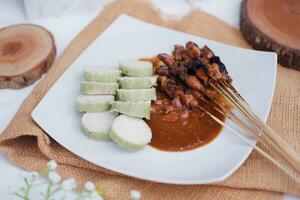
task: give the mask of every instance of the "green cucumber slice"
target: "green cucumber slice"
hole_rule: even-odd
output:
[[[116,94],[116,90],[119,88],[119,84],[117,83],[107,83],[95,82],[81,81],[80,88],[80,93],[83,94],[112,94],[112,95]]]
[[[143,118],[150,119],[151,103],[151,101],[145,101],[131,102],[113,101],[112,104],[111,109],[114,111],[121,113],[126,114],[130,116],[138,117]]]
[[[155,76],[151,77],[123,77],[119,78],[119,80],[120,88],[125,89],[145,89],[150,88],[157,85],[157,77]]]
[[[111,102],[114,100],[114,96],[112,95],[79,95],[76,100],[76,106],[78,111],[83,112],[100,112],[104,111],[109,110],[111,106]]]
[[[132,60],[124,60],[119,62],[119,68],[122,72],[124,74],[128,76],[139,77],[148,77],[153,75],[153,68],[151,63],[146,61]]]
[[[152,137],[152,133],[150,127],[148,126],[144,120],[138,118],[125,115],[119,115],[113,122],[109,131],[109,135],[112,139],[115,142],[122,148],[128,151],[136,151],[141,149],[145,147],[146,145],[150,143]]]
[[[120,71],[117,69],[104,68],[96,67],[89,67],[84,69],[84,79],[88,81],[103,82],[116,82],[120,76]]]
[[[116,114],[108,111],[106,112],[94,113],[85,113],[82,115],[81,122],[81,127],[83,132],[90,138],[96,140],[108,141],[112,139],[110,138],[109,133],[109,129],[112,123],[116,117]]]

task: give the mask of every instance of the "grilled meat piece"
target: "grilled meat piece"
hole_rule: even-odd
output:
[[[215,63],[218,64],[220,72],[223,73],[229,74],[228,73],[224,64],[223,64],[218,56],[214,56],[209,59],[209,63],[211,64]]]
[[[187,73],[190,75],[194,75],[196,73],[196,69],[198,69],[193,65],[188,65],[186,66],[187,70]]]
[[[173,56],[171,56],[165,53],[161,54],[158,54],[157,56],[162,62],[168,66],[173,66],[175,64],[175,60],[174,60]]]
[[[185,82],[185,79],[187,75],[187,69],[185,67],[181,66],[176,66],[178,67],[174,67],[170,68],[170,75],[177,79],[178,79],[183,82]]]
[[[206,65],[201,61],[205,59],[201,58],[198,58],[197,60],[192,60],[192,62],[190,63],[184,63],[185,68],[186,68],[189,75],[196,75],[197,70],[200,69],[205,69],[206,67]]]
[[[214,55],[213,51],[209,48],[207,47],[209,46],[204,45],[204,48],[203,46],[202,50],[204,57],[205,58],[209,60],[210,58],[214,56]]]
[[[165,76],[159,76],[158,79],[158,83],[159,81],[162,90],[172,99],[175,97],[175,91],[176,91],[181,88],[177,85],[175,80],[170,79]]]
[[[180,96],[180,99],[183,104],[189,106],[187,105],[192,105],[190,104],[196,101],[195,97],[191,94],[184,94]]]
[[[169,76],[169,71],[168,67],[164,65],[160,65],[157,69],[156,73],[159,75],[164,76]]]
[[[209,64],[209,60],[205,58],[201,58],[201,56],[198,60],[202,62],[204,66],[210,65]]]
[[[185,67],[179,66],[180,67],[175,67],[170,70],[170,74],[176,78],[183,82],[189,87],[191,88],[199,91],[202,92],[204,91],[204,87],[201,83],[197,78],[196,76],[190,75],[187,73],[187,69]]]
[[[175,61],[181,61],[183,57],[184,52],[185,54],[185,50],[184,46],[180,45],[175,45],[174,49],[173,54]]]
[[[194,97],[198,100],[202,97],[204,96],[204,94],[199,92],[200,91],[194,90],[193,89],[192,93]]]
[[[196,69],[202,68],[206,68],[205,67],[208,63],[209,62],[205,59],[200,57],[201,58],[196,59],[198,60],[193,60],[191,64],[191,66],[192,66]]]
[[[222,62],[218,62],[217,64],[219,65],[219,70],[223,73],[224,73],[228,74],[227,70],[225,66]]]
[[[193,60],[192,59],[188,54],[186,50],[182,55],[182,59],[180,63],[184,65],[189,64],[191,64]]]
[[[184,47],[184,46],[179,45],[175,45],[174,51],[173,52],[174,60],[175,60],[177,65],[180,65],[182,63],[186,64],[189,63],[189,65],[192,61],[192,59],[189,55],[187,51]]]
[[[186,49],[188,54],[191,58],[196,59],[200,57],[201,55],[201,50],[198,46],[198,45],[190,41],[186,43]]]
[[[205,95],[212,99],[215,99],[217,95],[217,92],[214,90],[210,89],[206,89],[205,91]]]
[[[185,83],[191,88],[196,90],[200,92],[204,92],[205,90],[204,86],[201,83],[197,78],[197,77],[191,75],[187,75],[185,79]]]
[[[184,95],[184,92],[182,88],[181,89],[179,85],[179,89],[178,87],[175,91],[175,97],[180,97],[183,93]]]
[[[212,56],[209,60],[209,63],[211,64],[214,63],[218,63],[216,64],[220,63],[220,60],[219,56],[214,56],[216,55]]]
[[[196,99],[196,97],[200,97],[201,96],[201,92],[200,92],[195,89],[191,88],[187,88],[181,84],[176,83],[176,81],[171,79],[164,76],[159,76],[158,78],[158,82],[163,92],[165,92],[172,101],[173,107],[177,108],[181,106],[180,105],[184,104],[185,105],[189,105],[190,101],[192,101]],[[205,90],[204,87],[203,90]],[[180,101],[180,102],[177,101],[181,100]]]
[[[207,72],[210,78],[211,78],[216,81],[224,79],[224,75],[220,72],[218,64],[214,63],[212,64],[211,65],[207,67]]]
[[[209,78],[204,69],[202,68],[196,70],[196,75],[200,80],[204,82],[204,84],[207,84],[209,80]]]

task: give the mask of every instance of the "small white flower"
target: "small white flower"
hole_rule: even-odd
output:
[[[21,178],[25,178],[24,179],[26,178],[28,181],[32,181],[34,178],[38,177],[39,174],[38,173],[33,171],[34,172],[23,172],[20,174]]]
[[[62,186],[65,190],[70,191],[74,189],[75,187],[76,189],[76,180],[73,178],[69,178],[71,179],[67,179],[62,182]]]
[[[35,178],[39,176],[39,174],[37,172],[33,171],[29,173],[29,175],[31,178]]]
[[[29,182],[31,182],[35,180],[39,175],[37,172],[33,171],[31,173],[30,171],[27,175],[27,177],[26,177]]]
[[[103,200],[102,196],[101,195],[100,196],[98,192],[94,191],[91,193],[91,198],[90,196],[91,200]]]
[[[95,190],[95,186],[93,182],[89,181],[87,181],[84,186],[84,187],[87,191],[91,192]]]
[[[48,162],[47,165],[49,171],[53,171],[57,168],[57,164],[55,160],[52,160]]]
[[[131,190],[130,197],[131,195],[131,200],[139,200],[141,197],[141,195],[139,191],[135,190]]]
[[[55,183],[59,183],[61,179],[61,177],[57,172],[53,171],[51,172],[49,172],[48,177],[51,182]]]

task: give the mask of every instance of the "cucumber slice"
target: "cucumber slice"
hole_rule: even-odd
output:
[[[119,68],[122,72],[124,74],[128,76],[139,77],[148,77],[153,75],[153,68],[151,63],[146,61],[132,60],[124,60],[119,62]]]
[[[157,77],[155,76],[151,77],[123,77],[119,78],[119,80],[120,88],[125,89],[143,89],[150,88],[157,85]]]
[[[89,67],[84,69],[84,79],[88,81],[105,82],[116,82],[117,80],[120,76],[120,71],[117,69],[104,68],[96,67]]]
[[[143,148],[148,144],[150,143],[152,137],[152,133],[150,128],[146,123],[144,120],[138,118],[132,117],[125,115],[120,115],[113,122],[109,131],[109,134],[113,141],[117,143],[120,147],[128,151],[135,151],[139,150]]]
[[[155,88],[151,88],[149,89],[117,89],[117,99],[121,101],[140,101],[155,100],[156,98],[156,92]]]
[[[99,112],[107,110],[109,110],[111,106],[111,102],[114,100],[114,96],[112,95],[80,95],[77,97],[76,104],[77,110],[81,112]]]
[[[109,133],[109,129],[112,123],[116,117],[116,115],[111,112],[107,111],[108,112],[92,113],[84,113],[81,119],[81,127],[83,132],[90,138],[96,140],[100,140],[107,141],[111,140],[111,139],[108,133]]]
[[[119,84],[117,83],[105,83],[97,82],[81,81],[80,89],[80,93],[83,94],[112,94],[112,95],[116,94],[116,90],[119,88]]]
[[[130,116],[138,117],[143,118],[150,119],[151,103],[151,101],[145,101],[131,102],[113,101],[112,104],[111,109],[114,111],[121,113],[126,114]]]

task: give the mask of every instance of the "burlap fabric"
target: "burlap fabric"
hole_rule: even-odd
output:
[[[45,77],[34,89],[22,104],[18,112],[4,132],[0,137],[0,148],[15,165],[31,170],[40,170],[49,159],[54,159],[60,164],[58,171],[65,177],[75,177],[82,183],[88,179],[105,186],[105,199],[128,199],[130,190],[134,188],[142,191],[142,199],[271,199],[280,199],[283,192],[300,195],[300,186],[254,151],[249,158],[233,175],[223,182],[213,185],[178,186],[174,185],[162,184],[139,180],[117,174],[96,166],[76,156],[50,138],[30,117],[32,111],[53,84],[60,76],[74,61],[86,47],[108,27],[116,17],[123,13],[130,15],[150,23],[170,28],[233,45],[249,48],[238,30],[207,14],[199,11],[193,11],[185,17],[179,21],[166,21],[162,20],[157,10],[150,6],[147,2],[139,0],[121,0],[108,5],[69,45],[63,53],[56,61]],[[275,95],[273,101],[271,112],[267,121],[277,132],[282,133],[281,137],[291,145],[300,154],[300,81],[300,73],[278,66],[278,72]]]

